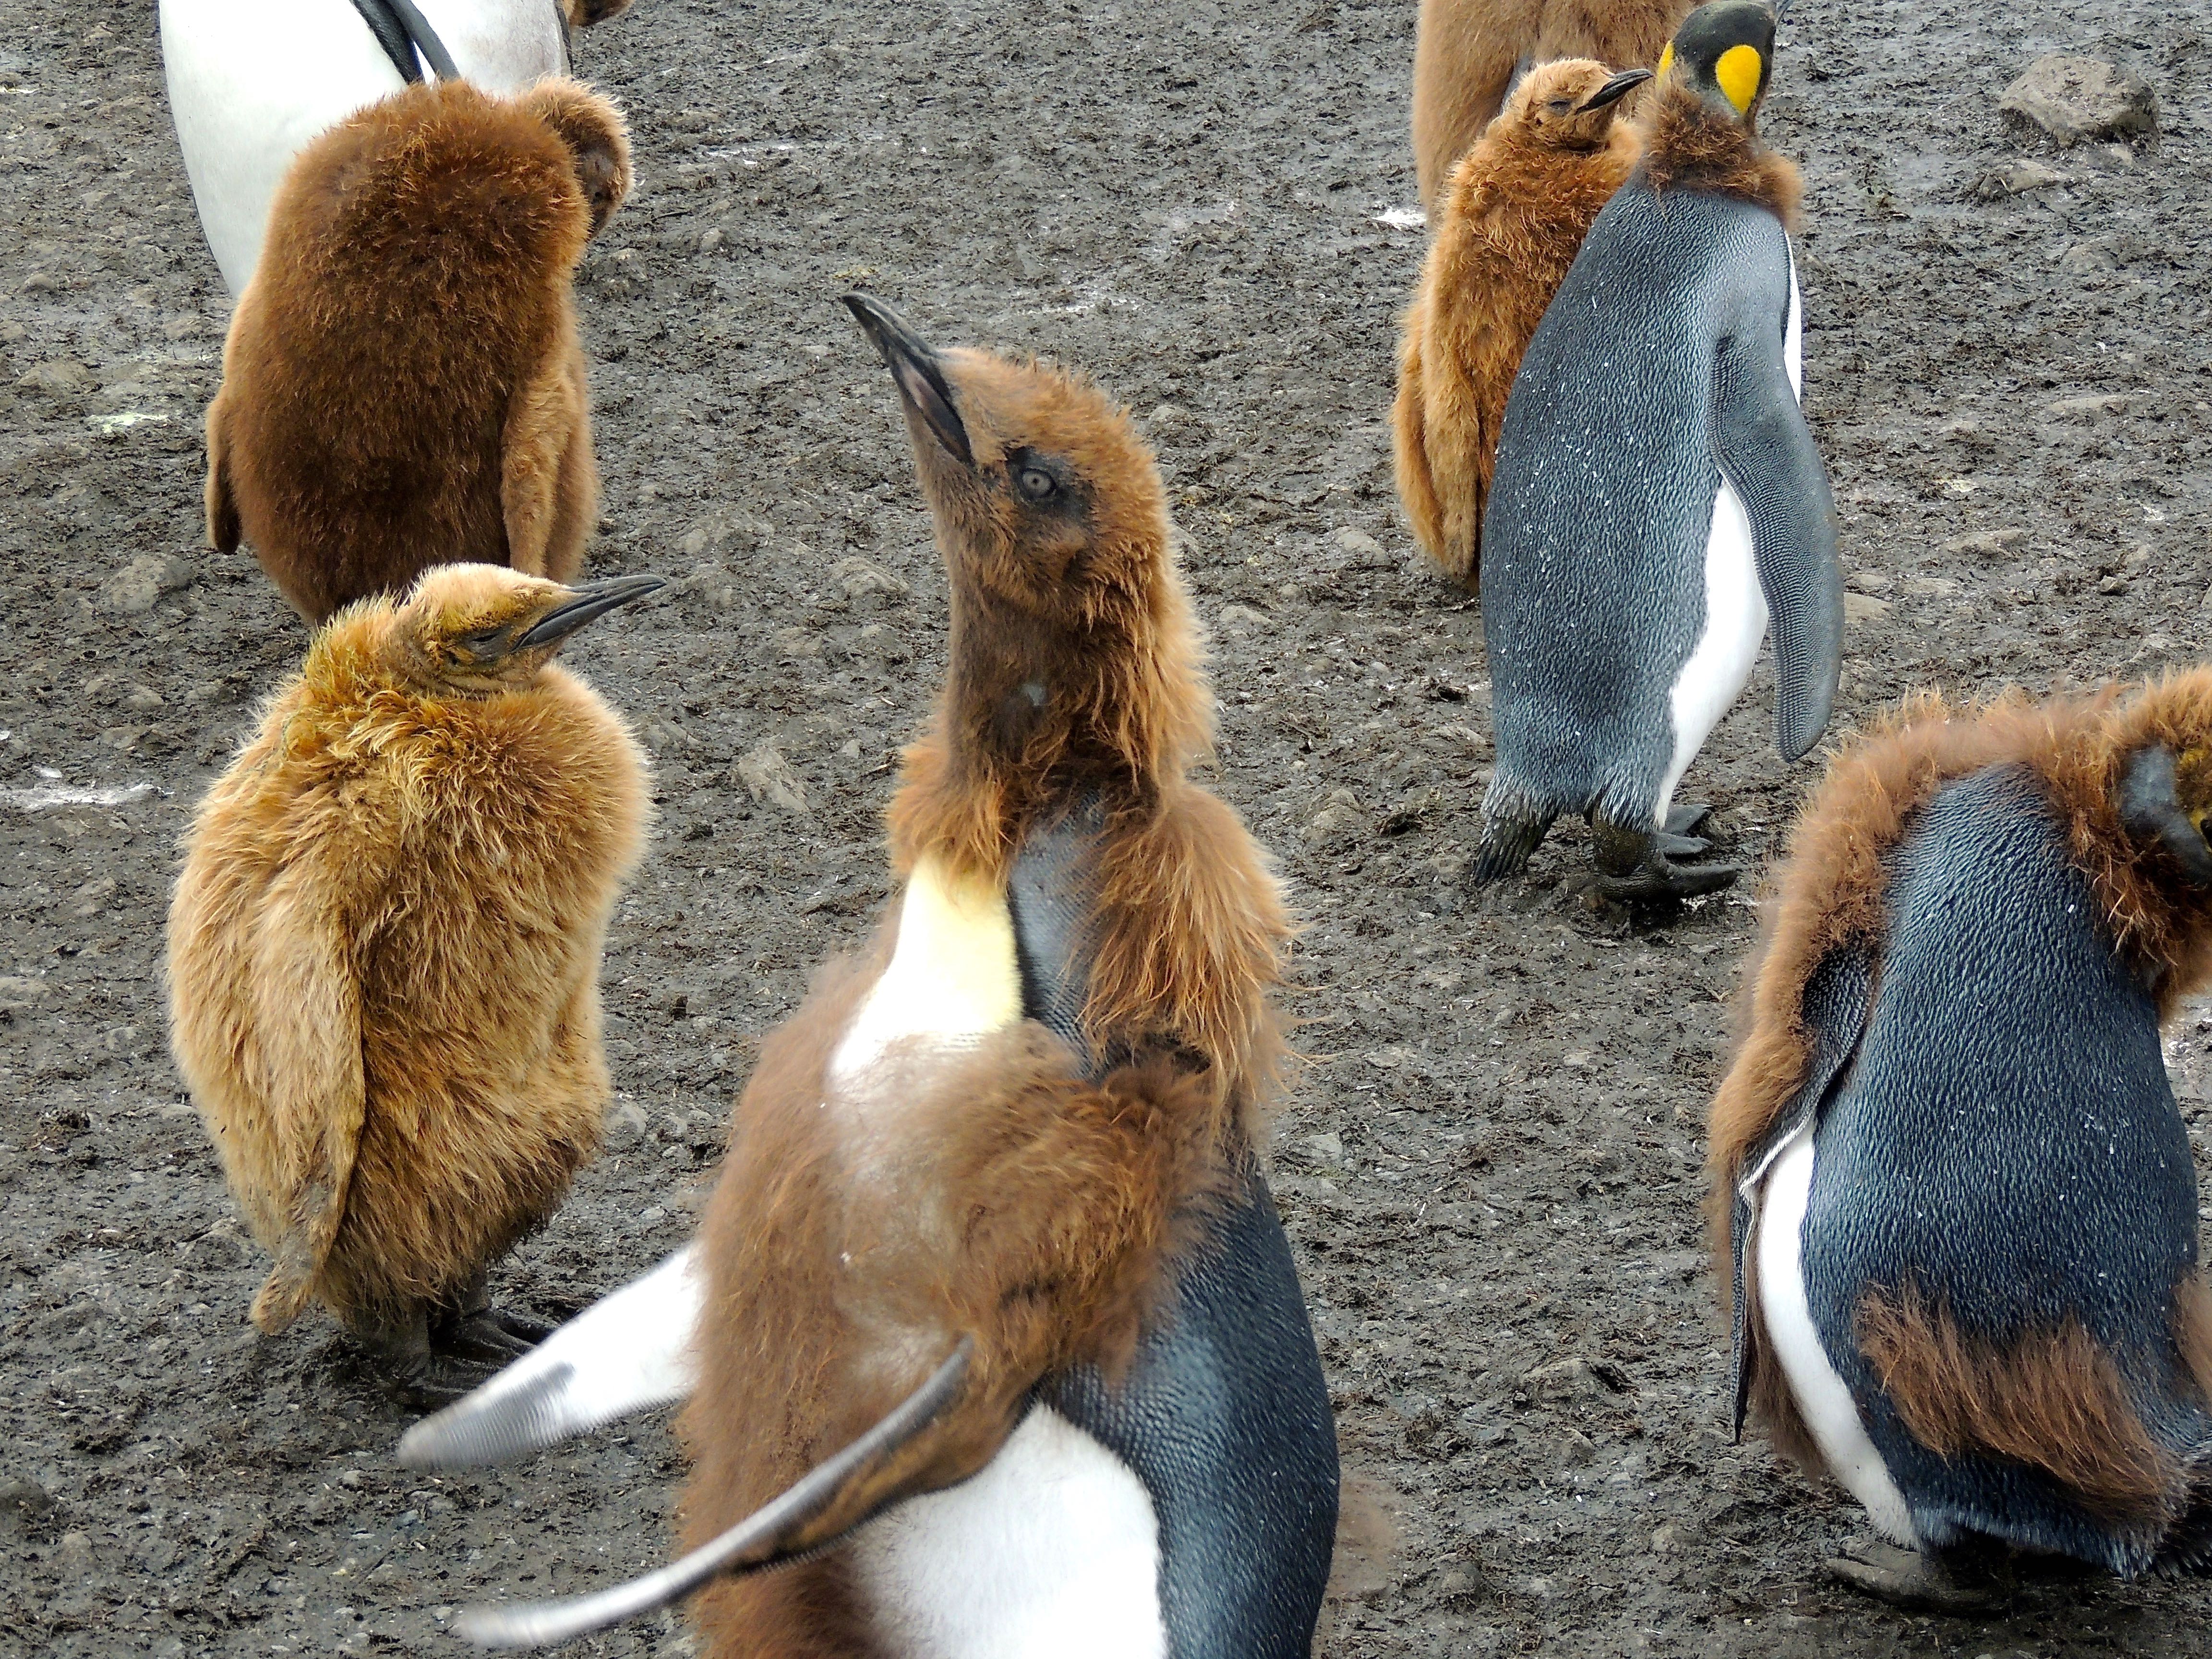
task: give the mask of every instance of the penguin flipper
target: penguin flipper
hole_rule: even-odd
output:
[[[287,1328],[307,1306],[343,1218],[367,1107],[360,994],[337,920],[300,894],[282,894],[266,918],[254,970],[257,1032],[264,1071],[273,1085],[267,1107],[276,1130],[279,1158],[270,1179],[280,1221],[276,1267],[255,1297],[250,1314],[257,1327],[272,1334]]]
[[[1874,981],[1872,957],[1863,945],[1849,945],[1830,951],[1808,975],[1801,1000],[1801,1018],[1809,1051],[1803,1083],[1746,1155],[1734,1191],[1729,1194],[1734,1273],[1731,1374],[1732,1434],[1739,1442],[1748,1412],[1752,1381],[1747,1291],[1750,1250],[1757,1212],[1755,1197],[1773,1160],[1810,1118],[1814,1117],[1841,1082],[1859,1045],[1872,1009]]]
[[[243,538],[242,526],[230,479],[226,407],[220,391],[209,405],[205,424],[208,469],[204,489],[206,544],[210,550],[225,554],[235,553]]]
[[[1789,378],[1780,338],[1769,322],[1757,326],[1746,323],[1723,341],[1717,361],[1712,441],[1715,459],[1744,505],[1750,526],[1754,561],[1771,616],[1778,672],[1777,741],[1784,758],[1795,762],[1811,750],[1827,724],[1839,678],[1844,596],[1832,498],[1820,456]]]
[[[411,1468],[452,1469],[501,1462],[541,1449],[632,1413],[686,1397],[696,1382],[692,1343],[703,1306],[704,1282],[698,1243],[695,1240],[642,1277],[601,1299],[465,1398],[413,1425],[399,1443],[398,1462]]]

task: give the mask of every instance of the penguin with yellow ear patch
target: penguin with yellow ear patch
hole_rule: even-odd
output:
[[[1804,756],[1824,731],[1838,678],[1843,609],[1835,517],[1822,460],[1798,404],[1802,322],[1789,233],[1800,188],[1795,167],[1759,143],[1754,120],[1771,71],[1774,16],[1759,0],[1713,0],[1686,18],[1662,59],[1641,162],[1595,221],[1524,355],[1506,409],[1483,527],[1480,597],[1492,681],[1496,757],[1475,879],[1486,882],[1519,871],[1559,813],[1589,815],[1603,892],[1623,901],[1685,896],[1724,887],[1738,872],[1729,865],[1676,863],[1706,847],[1690,832],[1705,809],[1674,809],[1674,791],[1707,735],[1742,689],[1771,617],[1778,663],[1777,744],[1790,761]]]
[[[619,578],[573,588],[495,566],[435,567],[402,603],[377,599],[349,608],[316,635],[300,675],[270,700],[258,732],[199,807],[169,915],[168,962],[173,1053],[252,1231],[276,1260],[251,1316],[273,1334],[319,1300],[376,1352],[400,1396],[422,1405],[450,1401],[550,1328],[486,1304],[485,1269],[552,1212],[598,1144],[610,1086],[601,1045],[598,978],[604,933],[622,882],[638,857],[648,807],[644,760],[625,726],[587,687],[550,660],[577,629],[661,586],[657,577]]]
[[[1982,1601],[1993,1586],[1972,1569],[1998,1546],[2075,1559],[2130,1578],[2152,1567],[2212,1568],[2212,1307],[2199,1273],[2200,1195],[2190,1138],[2167,1074],[2160,1031],[2212,970],[2212,669],[2198,668],[2122,695],[1958,707],[1926,694],[1844,751],[1793,830],[1761,957],[1749,973],[1753,1024],[1712,1106],[1710,1139],[1723,1284],[1735,1284],[1739,1425],[1749,1416],[1800,1462],[1832,1473],[1895,1547],[1865,1547],[1830,1565],[1834,1574],[1891,1601],[1952,1607]]]

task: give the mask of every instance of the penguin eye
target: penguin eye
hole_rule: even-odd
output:
[[[1016,487],[1028,501],[1040,503],[1050,500],[1060,489],[1059,483],[1053,474],[1039,465],[1024,452],[1020,452],[1010,459]]]
[[[493,627],[461,636],[457,643],[471,656],[480,659],[488,655],[495,654],[507,629]]]
[[[1555,114],[1565,114],[1571,112],[1571,100],[1564,98],[1551,100],[1547,106]]]

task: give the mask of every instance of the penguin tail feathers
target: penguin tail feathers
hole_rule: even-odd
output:
[[[1552,820],[1551,815],[1511,816],[1486,816],[1483,840],[1468,878],[1471,885],[1480,887],[1521,872],[1549,829]]]
[[[252,1322],[264,1334],[278,1335],[295,1322],[313,1296],[312,1275],[301,1275],[294,1265],[280,1264],[270,1274],[255,1297],[249,1313]]]

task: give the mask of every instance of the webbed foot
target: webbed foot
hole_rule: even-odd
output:
[[[1668,835],[1691,837],[1711,815],[1713,808],[1710,802],[1678,803],[1668,811],[1662,827]]]
[[[1605,897],[1624,902],[1686,898],[1718,890],[1733,884],[1741,873],[1739,867],[1730,864],[1677,865],[1671,855],[1679,848],[1686,857],[1705,850],[1706,842],[1672,833],[1624,825],[1595,817],[1592,825],[1599,872],[1597,888]]]

